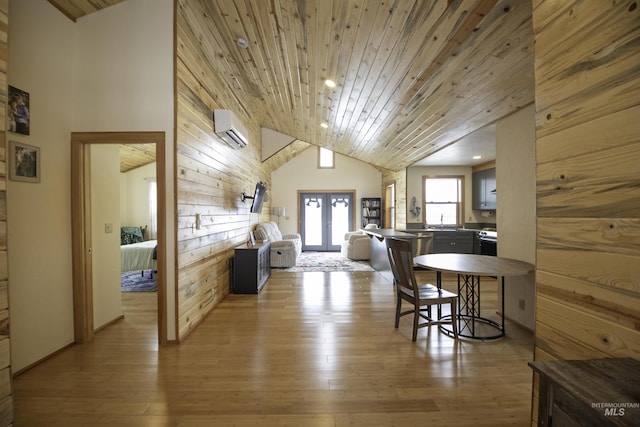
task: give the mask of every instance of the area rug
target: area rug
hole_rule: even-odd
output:
[[[296,266],[288,268],[273,268],[272,272],[282,271],[285,272],[321,272],[344,271],[376,271],[370,266],[369,261],[354,261],[346,258],[339,252],[302,252],[297,261]]]
[[[121,274],[121,292],[157,292],[157,283],[155,273],[151,279],[150,270],[145,270],[143,275],[141,275],[141,270],[126,272]]]

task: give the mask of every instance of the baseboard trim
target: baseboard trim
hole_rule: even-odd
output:
[[[25,367],[17,371],[12,372],[12,378],[15,378],[42,363],[56,356],[76,344],[72,342],[51,353],[44,357]]]
[[[115,318],[99,327],[99,328],[94,329],[94,334],[95,334],[108,327],[117,322],[121,320],[125,317],[123,313]]]

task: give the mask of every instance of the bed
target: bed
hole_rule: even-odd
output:
[[[150,240],[144,241],[144,228],[140,227],[121,227],[121,272],[140,270],[143,275],[145,270],[151,270],[151,274],[157,270],[157,240]]]

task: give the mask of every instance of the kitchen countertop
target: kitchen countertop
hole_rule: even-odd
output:
[[[481,231],[480,229],[476,229],[460,228],[447,227],[441,228],[437,227],[437,228],[412,229],[404,230],[402,231],[409,233],[415,233],[436,232],[447,231],[451,232],[456,231],[460,231],[464,232],[466,231],[473,232],[477,232]]]
[[[461,248],[468,246],[465,253],[469,253],[473,252],[473,241],[469,238],[481,230],[476,230],[460,228],[437,228],[400,230],[392,229],[362,229],[363,232],[372,237],[370,244],[370,263],[373,268],[391,281],[393,281],[393,276],[390,268],[385,239],[390,238],[403,239],[411,242],[413,252],[414,256],[432,253],[434,241],[438,241],[444,238],[447,242],[452,239],[457,240],[464,240],[464,242],[459,242]],[[438,234],[441,232],[449,232],[449,234]]]
[[[442,230],[439,225],[426,226],[421,223],[406,223],[406,229],[401,231],[412,232],[418,232],[441,231],[441,230],[448,231],[471,231],[475,232],[486,231],[497,231],[497,225],[489,223],[468,223],[463,226],[444,226]]]
[[[382,239],[389,237],[390,238],[396,237],[409,239],[416,238],[416,235],[402,230],[388,229],[362,229],[363,232],[372,236]]]
[[[477,232],[482,231],[477,229],[455,228],[446,228],[411,229],[407,230],[385,229],[362,229],[361,231],[378,238],[392,237],[409,239],[418,238],[417,233],[446,232]]]

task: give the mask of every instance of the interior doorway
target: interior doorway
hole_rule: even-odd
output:
[[[353,230],[354,206],[354,192],[299,192],[299,208],[301,225],[302,251],[339,251],[346,232]]]
[[[386,207],[384,211],[384,228],[395,229],[396,225],[395,219],[396,203],[396,199],[395,182],[391,182],[385,185],[385,203]]]
[[[91,219],[91,178],[90,147],[94,144],[156,144],[157,214],[157,327],[159,345],[167,342],[166,320],[167,314],[166,287],[166,203],[165,199],[166,189],[165,132],[88,132],[71,134],[71,192],[73,287],[74,319],[74,335],[76,344],[90,342],[94,335],[93,306],[93,283]]]

